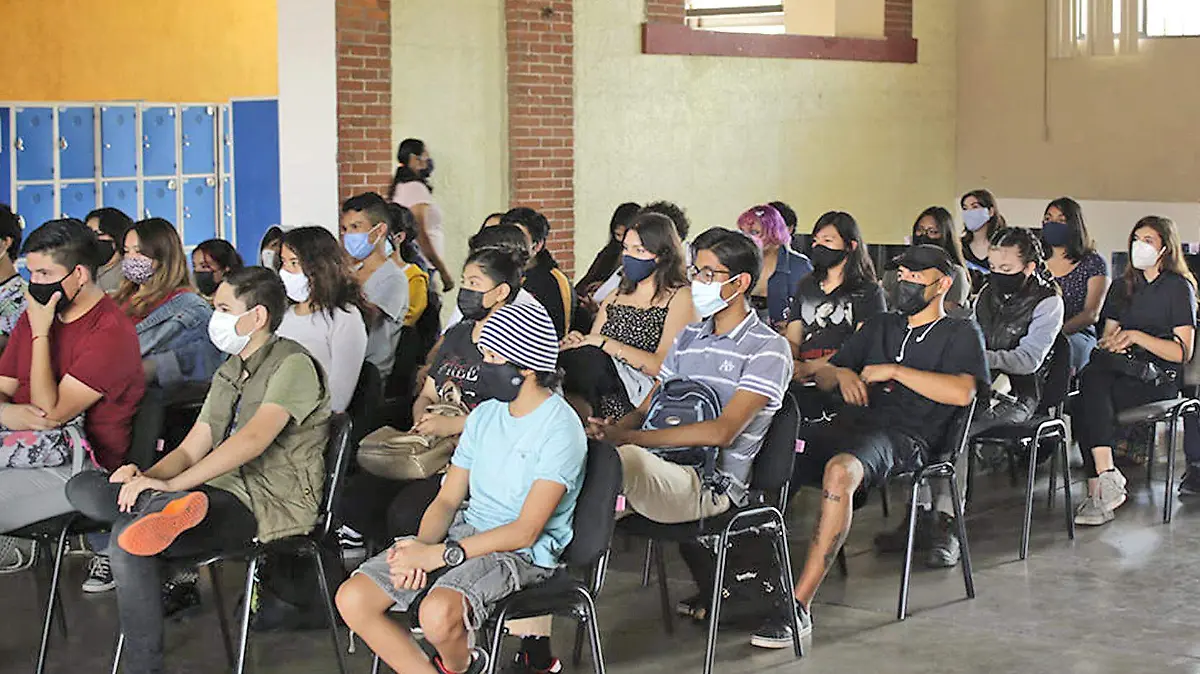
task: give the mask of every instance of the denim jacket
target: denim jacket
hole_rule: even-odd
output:
[[[770,326],[791,321],[790,310],[801,280],[813,271],[813,267],[808,257],[787,246],[781,246],[778,253],[778,260],[774,272],[767,282],[767,300]]]
[[[162,304],[135,326],[143,359],[153,361],[156,366],[156,382],[161,388],[186,382],[209,382],[217,369],[225,360],[225,356],[212,343],[208,336],[208,324],[212,314],[212,307],[196,292],[184,292]]]

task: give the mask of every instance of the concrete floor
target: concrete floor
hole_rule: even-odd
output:
[[[1044,490],[1036,512],[1029,560],[1017,560],[1022,495],[1002,478],[989,478],[981,485],[969,521],[978,599],[965,601],[960,571],[918,571],[913,578],[909,620],[895,622],[900,559],[877,556],[871,548],[872,534],[897,520],[883,521],[877,500],[859,513],[848,546],[850,578],[832,572],[814,607],[815,633],[806,658],[793,661],[789,652],[765,652],[748,646],[746,633],[726,632],[720,640],[716,671],[728,674],[753,671],[921,673],[979,672],[1062,673],[1200,672],[1200,603],[1193,591],[1200,587],[1200,505],[1179,504],[1173,524],[1161,524],[1162,482],[1148,489],[1142,476],[1131,470],[1130,498],[1115,522],[1101,528],[1080,529],[1075,542],[1067,541],[1060,502],[1052,513],[1046,510]],[[705,631],[693,625],[678,625],[675,637],[667,638],[659,621],[657,593],[640,587],[640,544],[628,549],[618,540],[610,579],[598,603],[608,671],[618,674],[701,671]],[[113,594],[88,598],[77,590],[83,576],[83,560],[75,556],[69,564],[65,597],[71,632],[66,642],[55,635],[48,672],[105,672],[116,631]],[[42,604],[30,573],[0,576],[0,674],[27,673],[34,667]],[[325,632],[251,636],[251,671],[297,674],[336,672]],[[168,628],[169,669],[173,672],[219,672],[225,667],[219,633],[207,593],[205,613]],[[793,557],[803,558],[815,501],[810,493],[800,497],[790,513]],[[672,595],[675,600],[691,593],[681,562],[671,558]],[[350,660],[351,672],[369,672],[369,657],[362,647]],[[569,654],[569,623],[561,622],[555,652]],[[236,569],[230,569],[229,589],[236,587]],[[587,658],[576,671],[591,671]]]

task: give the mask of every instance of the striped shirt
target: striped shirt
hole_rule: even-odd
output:
[[[665,382],[676,377],[685,377],[703,382],[713,388],[725,407],[738,389],[766,397],[768,401],[731,445],[719,453],[717,470],[730,479],[729,496],[735,504],[744,505],[753,463],[775,413],[779,410],[792,377],[793,361],[788,342],[765,323],[752,311],[744,321],[726,335],[716,335],[712,318],[683,328],[661,366],[658,380]]]

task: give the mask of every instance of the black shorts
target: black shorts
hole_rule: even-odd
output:
[[[924,443],[899,431],[879,428],[861,418],[853,419],[843,415],[829,422],[802,426],[798,437],[806,443],[802,452],[795,457],[792,487],[822,485],[825,465],[837,454],[851,454],[862,464],[864,469],[863,486],[879,486],[892,473],[908,472],[920,467]]]

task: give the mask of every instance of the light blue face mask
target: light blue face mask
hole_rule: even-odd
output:
[[[358,260],[362,260],[368,257],[374,250],[377,242],[371,242],[370,237],[371,231],[366,232],[345,234],[343,238],[343,245],[346,251],[353,257]]]
[[[692,283],[692,297],[694,308],[701,319],[706,319],[713,316],[728,307],[730,302],[721,296],[721,288],[736,279],[731,279],[723,283],[715,281],[711,283],[705,283],[696,278]]]
[[[964,224],[967,230],[974,232],[983,228],[991,218],[988,208],[978,207],[964,211],[962,216]]]

